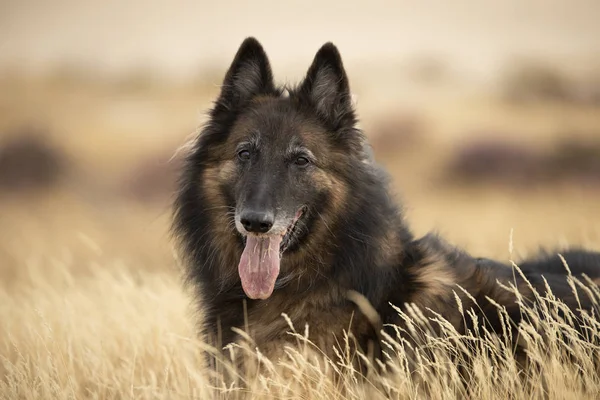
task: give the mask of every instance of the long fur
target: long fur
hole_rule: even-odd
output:
[[[173,230],[179,240],[185,260],[188,282],[197,289],[197,300],[204,316],[201,329],[216,346],[222,347],[241,338],[232,328],[247,329],[262,353],[276,358],[282,342],[289,342],[288,324],[280,315],[285,312],[296,327],[309,324],[311,339],[330,355],[345,329],[350,329],[360,349],[375,348],[375,356],[381,356],[380,340],[382,332],[398,338],[398,331],[388,326],[404,324],[393,305],[405,310],[407,303],[443,315],[461,334],[473,328],[471,320],[463,318],[456,305],[457,295],[464,310],[470,310],[490,330],[505,335],[496,306],[504,306],[515,327],[523,320],[515,294],[503,287],[513,284],[529,302],[535,302],[534,290],[545,294],[547,281],[554,294],[574,309],[591,309],[595,305],[583,295],[576,299],[567,280],[566,261],[573,276],[585,274],[595,281],[600,277],[600,254],[581,250],[568,250],[559,257],[556,251],[520,263],[523,276],[510,266],[490,259],[473,257],[432,234],[419,238],[414,237],[388,187],[389,177],[372,159],[363,133],[358,129],[347,77],[337,48],[329,42],[319,50],[303,81],[284,95],[284,89],[275,85],[266,53],[256,39],[249,38],[244,41],[224,79],[222,91],[209,115],[210,119],[194,143],[183,166],[174,211]],[[299,237],[294,248],[282,255],[282,273],[272,296],[266,300],[249,300],[242,289],[237,267],[244,244],[233,223],[238,197],[245,190],[255,190],[257,184],[244,189],[251,176],[259,182],[268,182],[269,171],[245,172],[233,162],[231,150],[240,136],[252,128],[262,133],[257,147],[276,158],[294,137],[299,137],[319,154],[318,165],[300,178],[312,196],[306,203],[307,215],[299,227]],[[271,195],[290,198],[296,184],[282,175]]]

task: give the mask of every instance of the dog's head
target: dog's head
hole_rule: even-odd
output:
[[[249,298],[264,299],[271,295],[280,272],[281,260],[309,250],[307,244],[323,240],[352,191],[348,178],[363,164],[366,158],[364,137],[357,128],[348,81],[339,52],[333,44],[327,43],[318,51],[303,81],[297,87],[284,90],[275,85],[267,56],[257,39],[248,38],[241,45],[225,77],[220,94],[210,114],[210,120],[200,136],[190,160],[199,168],[205,212],[221,216],[212,222],[222,224],[222,229],[235,233],[235,240],[244,247],[237,267],[243,288]]]

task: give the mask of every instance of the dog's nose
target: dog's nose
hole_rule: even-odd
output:
[[[274,222],[274,217],[273,213],[269,212],[251,211],[245,211],[241,216],[240,221],[245,229],[246,231],[254,233],[265,233],[269,231],[272,227]]]

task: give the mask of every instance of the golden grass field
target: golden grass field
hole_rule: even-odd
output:
[[[127,178],[140,160],[150,156],[158,166],[166,166],[171,155],[198,126],[216,88],[199,86],[190,88],[116,84],[71,83],[58,79],[19,80],[13,77],[3,80],[0,91],[0,133],[31,122],[49,128],[48,136],[72,158],[68,179],[57,187],[33,194],[3,193],[0,197],[0,399],[201,399],[223,397],[327,399],[416,398],[462,399],[467,396],[453,363],[449,361],[453,334],[429,341],[439,358],[435,365],[424,359],[419,372],[422,379],[411,379],[402,367],[402,348],[392,348],[393,370],[388,377],[371,377],[368,382],[355,381],[343,360],[324,361],[290,350],[288,360],[272,361],[272,375],[249,380],[246,388],[222,384],[214,388],[202,364],[202,352],[207,349],[197,337],[194,325],[199,317],[192,304],[192,295],[182,287],[179,263],[169,233],[169,195],[147,202],[127,195]],[[485,255],[506,262],[533,254],[539,245],[550,248],[579,245],[600,251],[600,187],[581,184],[513,189],[503,187],[467,188],[438,186],[432,176],[453,146],[481,129],[499,130],[508,136],[543,147],[550,144],[562,128],[590,138],[600,131],[600,114],[597,107],[553,104],[517,108],[504,105],[492,97],[470,97],[460,101],[439,99],[421,110],[428,123],[425,138],[406,150],[400,143],[393,153],[377,153],[393,175],[393,183],[406,207],[407,220],[418,235],[434,229],[475,255]],[[476,372],[469,386],[470,399],[542,398],[567,399],[596,399],[600,397],[600,376],[592,363],[600,361],[600,319],[588,319],[595,347],[570,335],[573,342],[568,346],[556,339],[543,346],[538,335],[523,326],[533,357],[544,365],[540,372],[530,372],[522,379],[507,348],[491,337],[473,338],[473,352],[490,348],[500,359],[495,361],[482,355],[475,358]],[[550,335],[560,329],[569,335],[568,324],[551,318],[539,328]],[[366,113],[362,124],[367,128],[375,125],[375,114]],[[547,298],[550,316],[557,305]],[[423,395],[423,380],[429,385],[429,395]],[[361,104],[376,108],[368,97]],[[590,295],[600,300],[597,286]],[[338,375],[335,382],[326,372]],[[249,346],[245,351],[258,357]],[[296,327],[301,336],[305,327]]]

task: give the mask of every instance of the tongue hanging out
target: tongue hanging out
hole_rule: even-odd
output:
[[[278,276],[280,268],[280,245],[283,237],[278,235],[271,236],[259,237],[252,235],[248,235],[246,239],[246,245],[241,257],[238,269],[242,284],[243,289],[247,296],[252,299],[266,299],[273,293],[275,282]]]

